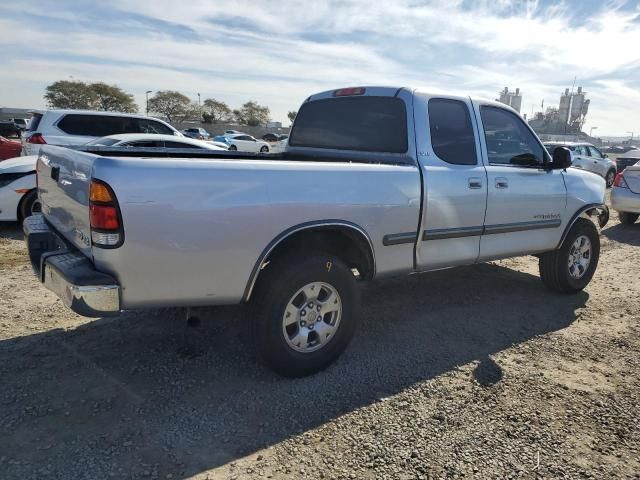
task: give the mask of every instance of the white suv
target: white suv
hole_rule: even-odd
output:
[[[145,133],[184,136],[164,121],[142,115],[108,112],[104,112],[77,110],[48,110],[43,112],[34,112],[28,129],[22,136],[24,155],[38,155],[41,144],[68,145],[80,145],[101,137],[118,134],[133,133]]]

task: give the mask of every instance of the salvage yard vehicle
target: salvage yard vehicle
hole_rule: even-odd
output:
[[[183,135],[170,125],[158,119],[147,117],[142,115],[110,112],[85,111],[81,110],[47,110],[43,112],[34,112],[28,128],[22,137],[23,149],[26,155],[34,155],[38,154],[40,147],[45,144],[62,145],[80,145],[101,137],[118,134],[135,133],[162,134],[182,137]]]
[[[590,143],[568,142],[561,143],[559,142],[549,142],[544,144],[552,156],[555,148],[560,147],[568,148],[572,154],[572,168],[578,168],[598,174],[605,179],[607,188],[610,188],[613,184],[617,171],[616,163],[604,154],[596,147]]]
[[[247,303],[252,336],[258,355],[273,369],[286,376],[306,375],[324,369],[343,352],[356,329],[359,285],[370,280],[524,255],[538,255],[541,280],[552,291],[574,294],[585,288],[595,274],[601,244],[594,220],[606,221],[605,182],[601,177],[570,167],[569,150],[557,148],[552,159],[533,131],[512,108],[497,102],[461,96],[437,95],[409,88],[357,87],[329,91],[310,96],[298,111],[285,153],[268,155],[196,151],[175,161],[120,149],[44,146],[38,161],[39,190],[43,214],[30,217],[24,223],[26,241],[36,276],[78,314],[89,316],[117,314],[120,310],[168,306],[196,306]]]
[[[250,135],[244,134],[234,134],[232,135],[226,135],[229,145],[229,150],[233,151],[250,152],[254,152],[269,153],[270,148],[268,143],[257,139]]]
[[[25,218],[40,212],[40,204],[36,187],[36,168],[37,156],[23,156],[0,162],[0,221],[21,221]]]
[[[617,211],[621,223],[630,225],[636,222],[640,216],[640,160],[635,165],[627,166],[624,170],[617,174],[611,194],[611,201],[612,209]]]

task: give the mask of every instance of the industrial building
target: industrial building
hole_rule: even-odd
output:
[[[529,121],[529,125],[535,130],[537,134],[546,139],[550,136],[566,135],[574,136],[582,134],[582,129],[590,104],[590,100],[586,98],[587,93],[579,86],[575,92],[567,87],[562,95],[560,96],[559,107],[548,107],[545,112],[537,112]]]
[[[495,100],[510,106],[514,109],[520,114],[522,102],[522,96],[519,88],[516,88],[514,93],[509,91],[508,87],[505,87],[499,94],[499,98]]]

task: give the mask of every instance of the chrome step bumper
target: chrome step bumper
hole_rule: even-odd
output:
[[[120,287],[115,279],[109,275],[97,271],[91,261],[71,245],[63,239],[47,224],[42,215],[36,215],[26,218],[23,224],[25,237],[30,259],[34,272],[44,286],[56,294],[68,308],[81,315],[91,317],[97,317],[117,314],[120,310]]]

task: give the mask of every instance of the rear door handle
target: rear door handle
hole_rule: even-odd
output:
[[[476,177],[472,177],[468,179],[468,185],[470,189],[478,189],[482,188],[482,182],[480,178]]]
[[[501,189],[508,188],[508,182],[506,178],[504,177],[497,177],[495,180],[495,187]]]

